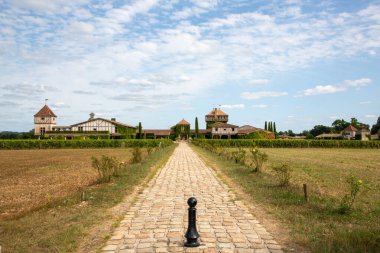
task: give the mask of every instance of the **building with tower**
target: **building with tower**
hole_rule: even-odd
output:
[[[56,121],[57,115],[45,104],[34,116],[34,125],[35,125],[34,129],[35,135],[45,135],[46,132],[53,131],[53,130],[56,125]]]
[[[214,108],[213,110],[208,113],[205,117],[206,125],[206,129],[211,129],[211,126],[216,123],[227,123],[228,121],[228,117],[229,115],[225,113],[221,110],[217,108]]]

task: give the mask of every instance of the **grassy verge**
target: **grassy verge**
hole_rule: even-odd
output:
[[[254,202],[258,204],[286,225],[291,231],[292,239],[297,243],[308,248],[313,252],[377,252],[380,248],[380,201],[379,196],[380,182],[380,163],[376,150],[318,149],[269,149],[264,151],[270,156],[266,167],[262,173],[253,173],[251,169],[231,161],[227,161],[215,154],[200,148],[192,146],[208,163],[213,164],[221,172],[244,190]],[[343,215],[337,211],[342,196],[350,191],[345,182],[346,176],[351,174],[356,175],[372,186],[368,191],[359,195],[351,212]],[[279,187],[277,179],[269,168],[278,163],[289,163],[293,169],[290,187]],[[307,183],[310,188],[310,199],[307,204],[304,200],[302,189],[302,182]]]
[[[159,168],[165,163],[172,153],[176,146],[172,145],[154,153],[140,164],[131,165],[122,176],[113,179],[111,183],[92,186],[85,189],[85,201],[81,202],[81,191],[59,200],[50,203],[38,210],[28,213],[23,216],[16,219],[6,220],[0,221],[0,244],[4,253],[9,252],[15,253],[22,252],[74,252],[82,241],[91,236],[90,232],[92,227],[109,219],[115,219],[108,210],[112,207],[121,202],[125,197],[133,191],[134,187],[140,184],[146,179],[152,178]],[[105,239],[96,246],[101,246]]]

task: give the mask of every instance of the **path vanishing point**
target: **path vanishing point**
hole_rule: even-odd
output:
[[[228,187],[217,178],[215,174],[197,155],[186,143],[180,143],[166,164],[157,174],[133,205],[129,208],[119,226],[114,232],[102,250],[103,253],[155,252],[231,252],[278,253],[282,252],[281,247],[252,214],[242,202],[234,200],[235,196],[230,192]],[[187,199],[192,196],[196,197],[198,201],[197,207],[197,228],[200,235],[200,246],[196,248],[187,248],[183,246],[185,241],[184,235],[187,229]]]

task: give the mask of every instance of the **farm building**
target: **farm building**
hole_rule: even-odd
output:
[[[71,139],[79,136],[84,138],[88,137],[97,138],[133,138],[136,133],[136,127],[119,122],[115,118],[111,118],[110,120],[102,118],[95,118],[95,113],[90,113],[90,117],[88,120],[75,124],[67,126],[56,126],[56,120],[57,116],[46,104],[41,110],[34,115],[35,135],[46,137],[61,137],[67,139]]]

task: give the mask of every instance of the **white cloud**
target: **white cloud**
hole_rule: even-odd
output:
[[[260,92],[243,92],[240,97],[243,99],[252,100],[258,99],[266,97],[276,97],[285,96],[289,94],[286,92],[278,92],[266,91],[262,91]]]
[[[302,96],[311,96],[325,94],[329,94],[346,91],[348,88],[353,87],[363,87],[368,85],[372,82],[371,79],[365,78],[361,78],[363,79],[353,80],[346,80],[339,84],[335,85],[317,85],[316,87],[309,89],[307,89],[301,92]]]
[[[74,22],[70,24],[67,29],[67,32],[71,34],[80,34],[78,35],[87,34],[92,34],[94,30],[94,26],[92,24],[83,22]]]
[[[377,116],[368,114],[364,116],[367,118],[377,118],[375,117]]]
[[[258,105],[253,105],[250,107],[255,108],[267,108],[268,106],[269,105],[261,104],[256,104]]]
[[[230,104],[227,104],[219,106],[222,108],[231,109],[244,109],[245,107],[245,105],[243,104],[232,104],[228,105]]]
[[[270,83],[270,80],[266,79],[254,79],[249,82],[249,83],[253,85],[265,85]]]

